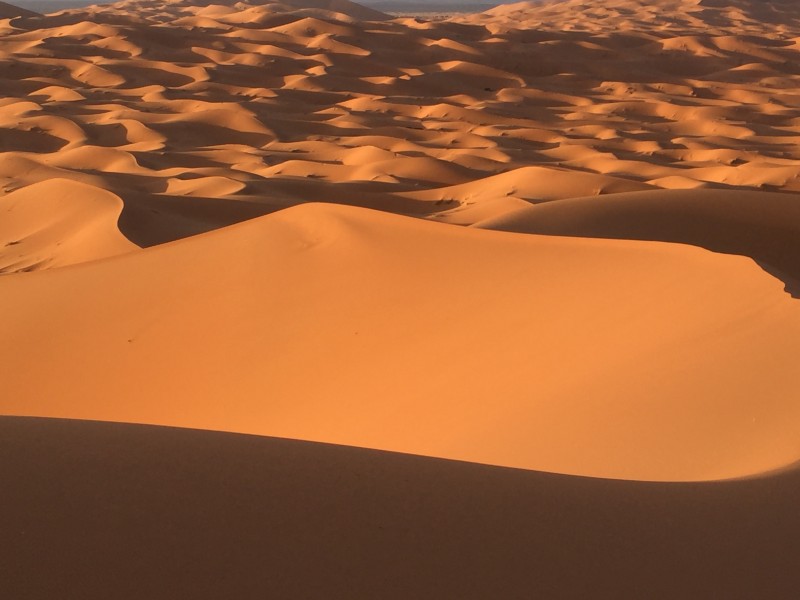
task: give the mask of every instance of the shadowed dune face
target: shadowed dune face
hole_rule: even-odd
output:
[[[526,207],[477,223],[477,227],[518,232],[584,237],[651,240],[692,244],[718,252],[750,256],[767,271],[784,281],[787,291],[797,298],[800,293],[800,197],[794,195],[710,190],[702,192],[682,190],[656,192],[618,194],[598,202],[592,198],[579,198]]]
[[[0,2],[0,19],[12,19],[18,17],[33,17],[39,15],[36,12],[10,4],[4,2]]]
[[[638,596],[643,588],[650,599],[723,597],[742,600],[759,597],[788,600],[795,596],[800,479],[796,470],[765,478],[732,482],[693,484],[656,484],[576,478],[295,441],[129,425],[5,418],[0,419],[0,473],[5,487],[0,499],[1,558],[5,569],[2,586],[10,597],[44,600],[62,594],[66,584],[77,597],[217,599],[221,597],[430,598],[610,598]]]

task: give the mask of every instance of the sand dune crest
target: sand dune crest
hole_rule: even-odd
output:
[[[44,182],[34,184],[0,198],[0,272],[6,273],[54,268],[129,252],[137,248],[120,233],[117,224],[123,201],[109,192],[70,180],[51,179]]]
[[[744,258],[718,255],[688,246],[519,235],[463,229],[354,208],[310,203],[209,234],[67,271],[54,270],[26,278],[3,278],[0,309],[48,333],[48,340],[25,346],[16,325],[5,324],[3,334],[19,341],[0,356],[3,379],[18,392],[2,406],[5,413],[50,415],[168,424],[303,438],[574,474],[642,479],[708,479],[749,475],[797,461],[789,366],[800,349],[800,312],[778,283]],[[42,293],[50,296],[48,315],[32,319]],[[59,351],[75,331],[83,332],[67,354]],[[770,388],[759,378],[769,372]],[[35,360],[43,351],[51,360]]]
[[[536,206],[530,206],[477,223],[477,227],[520,232],[602,238],[656,240],[697,245],[714,251],[748,256],[782,279],[791,293],[797,296],[800,282],[800,229],[800,199],[795,195],[713,190],[695,191],[676,190],[620,194],[602,198],[577,198]]]
[[[0,19],[12,19],[18,17],[32,17],[39,15],[36,12],[11,4],[0,2]]]

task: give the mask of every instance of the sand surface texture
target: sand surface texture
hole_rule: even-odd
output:
[[[51,599],[69,575],[105,561],[104,575],[75,592],[79,598],[276,597],[406,598],[575,597],[796,598],[799,565],[800,340],[800,4],[786,0],[575,0],[521,3],[433,22],[389,16],[344,0],[224,3],[133,0],[41,16],[0,2],[0,415],[0,473],[15,492],[0,495],[0,512],[15,538],[17,574],[36,582],[29,597]],[[100,550],[129,528],[139,536],[116,554]],[[131,574],[159,563],[165,570],[125,588]],[[46,556],[53,579],[35,576],[37,556]],[[89,526],[75,515],[85,509],[99,519]],[[210,515],[208,529],[194,530],[202,514]]]
[[[796,470],[765,478],[701,484],[650,483],[584,478],[495,467],[301,441],[120,424],[4,418],[0,420],[0,475],[5,487],[0,499],[0,525],[4,532],[0,555],[5,568],[2,582],[9,598],[186,598],[215,600],[221,597],[256,598],[510,599],[653,598],[795,599],[800,472]]]

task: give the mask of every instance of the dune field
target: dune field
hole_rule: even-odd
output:
[[[346,0],[259,2],[127,0],[44,15],[0,2],[0,432],[1,598],[797,598],[800,573],[800,131],[800,6],[789,0],[564,0],[524,2],[442,19],[396,18]]]

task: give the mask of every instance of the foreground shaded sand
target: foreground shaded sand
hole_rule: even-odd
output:
[[[14,342],[0,347],[0,377],[10,392],[2,400],[3,413],[129,421],[227,430],[324,441],[574,474],[656,480],[693,480],[742,476],[777,468],[799,460],[800,422],[795,367],[800,351],[800,305],[749,258],[713,253],[688,245],[524,235],[463,228],[346,206],[307,204],[199,236],[101,261],[2,278],[0,304],[0,338]]]
[[[0,423],[0,476],[5,486],[0,498],[2,581],[8,597],[42,600],[65,595],[83,598],[348,598],[427,599],[456,598],[709,598],[790,600],[796,596],[799,478],[796,470],[747,481],[687,484],[643,483],[569,477],[312,443],[165,428],[52,420],[1,418]]]

